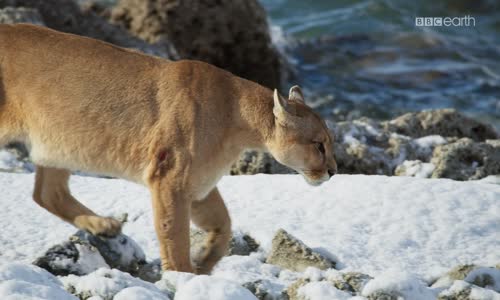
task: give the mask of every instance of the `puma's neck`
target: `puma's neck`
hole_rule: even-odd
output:
[[[266,143],[272,136],[274,131],[273,98],[273,92],[269,89],[252,82],[245,80],[240,90],[239,96],[236,100],[235,111],[239,132],[238,139],[244,149],[250,149],[267,150]]]

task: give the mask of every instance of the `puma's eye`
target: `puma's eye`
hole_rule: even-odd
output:
[[[320,153],[325,154],[325,148],[323,143],[320,143],[319,142],[315,143],[316,145],[316,147]]]

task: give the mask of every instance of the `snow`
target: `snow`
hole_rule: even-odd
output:
[[[424,149],[431,149],[439,145],[446,144],[447,140],[443,137],[438,135],[431,135],[427,136],[415,139],[413,142],[421,148]]]
[[[470,283],[460,280],[456,280],[449,288],[441,293],[441,295],[446,296],[451,296],[469,288],[471,289],[469,297],[466,299],[475,300],[500,300],[500,294],[496,293],[491,290],[478,287],[470,284]]]
[[[431,163],[426,163],[422,162],[419,160],[405,160],[402,165],[401,165],[404,170],[404,174],[397,174],[400,176],[411,176],[419,178],[429,178],[432,174],[435,168],[435,165]]]
[[[420,300],[435,299],[437,295],[436,292],[427,287],[427,285],[419,279],[409,273],[396,270],[391,270],[380,275],[366,284],[362,292],[363,296],[368,296],[379,291],[390,292],[394,292],[400,295],[404,300]]]
[[[231,300],[235,299],[242,300],[253,300],[257,299],[250,291],[232,281],[205,275],[197,276],[188,281],[178,289],[175,298],[177,300]]]
[[[32,164],[18,160],[16,155],[12,152],[4,149],[0,149],[0,170],[2,170],[12,172],[33,172],[34,168]]]
[[[73,290],[76,295],[83,295],[102,296],[107,299],[110,299],[119,292],[128,287],[142,287],[157,293],[162,293],[153,283],[146,282],[134,277],[127,273],[122,272],[116,269],[111,269],[101,268],[85,276],[81,276],[69,275],[60,279],[67,290]]]
[[[108,264],[106,263],[104,259],[98,251],[94,249],[89,249],[92,246],[86,245],[74,244],[80,254],[76,263],[72,261],[66,262],[68,266],[67,268],[73,268],[77,270],[79,274],[84,274],[92,272],[100,268],[109,268]]]
[[[226,299],[252,297],[241,284],[258,280],[275,295],[302,276],[313,278],[313,284],[302,288],[302,292],[313,298],[320,291],[342,299],[342,292],[316,280],[340,275],[338,271],[307,270],[304,274],[283,270],[265,263],[265,253],[270,250],[272,236],[281,227],[324,255],[336,257],[342,272],[357,271],[376,277],[368,282],[363,293],[384,289],[403,291],[409,299],[433,299],[438,289],[428,289],[422,280],[429,282],[459,264],[471,263],[483,266],[492,266],[500,262],[500,186],[482,181],[460,182],[444,179],[422,179],[418,178],[353,175],[338,175],[319,187],[310,187],[299,175],[264,175],[224,177],[219,184],[220,191],[226,202],[233,221],[233,229],[247,232],[261,244],[263,251],[249,256],[226,256],[215,268],[212,276],[203,276],[174,272],[164,272],[162,281],[153,285],[116,270],[100,269],[84,277],[70,276],[58,278],[29,264],[49,248],[68,239],[77,230],[36,205],[31,199],[34,178],[32,174],[0,173],[0,185],[2,189],[2,215],[0,225],[0,298],[5,299],[14,295],[27,295],[34,290],[41,299],[75,299],[61,287],[71,285],[78,291],[131,299],[148,289],[152,299],[168,299],[162,291],[177,290],[176,297],[200,297],[207,294]],[[117,216],[128,212],[128,220],[123,229],[143,250],[148,261],[159,258],[159,250],[154,229],[149,192],[144,187],[122,180],[72,176],[70,183],[74,196],[99,214]],[[474,293],[492,294],[491,290],[478,288]],[[225,287],[229,294],[216,294]]]
[[[126,288],[122,290],[113,297],[113,300],[169,300],[169,297],[162,293],[156,291],[152,291],[143,287],[136,286],[132,287]]]
[[[328,282],[323,281],[321,282],[311,282],[303,286],[298,289],[298,295],[305,299],[324,300],[346,300],[352,298],[351,294],[339,290],[334,287]]]
[[[486,288],[500,292],[500,269],[493,268],[489,268],[481,267],[482,268],[477,268],[471,271],[466,277],[464,281],[471,283],[477,282],[482,282],[486,284]]]
[[[15,299],[57,299],[64,300],[68,299],[72,300],[76,300],[77,298],[65,291],[60,281],[56,277],[45,270],[36,266],[17,263],[12,263],[10,264],[0,266],[0,299],[4,300]]]

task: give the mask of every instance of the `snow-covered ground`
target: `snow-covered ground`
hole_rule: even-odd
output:
[[[413,277],[431,281],[458,264],[472,263],[492,267],[500,262],[500,185],[483,182],[462,182],[440,179],[352,175],[339,175],[319,187],[310,187],[298,175],[255,175],[223,178],[218,186],[228,206],[233,222],[233,228],[247,232],[259,241],[265,252],[270,249],[272,237],[279,228],[283,228],[316,250],[337,260],[342,271],[358,271],[377,277],[367,288],[374,289],[379,285],[377,278],[393,278],[395,274],[407,274],[398,277],[405,280],[410,289],[415,290]],[[28,290],[32,284],[46,286],[47,292],[62,293],[60,281],[56,278],[41,279],[30,273],[35,271],[26,266],[52,246],[68,239],[75,229],[39,207],[31,199],[34,178],[33,174],[16,174],[0,173],[0,298],[15,289]],[[122,230],[142,247],[149,261],[159,257],[158,243],[154,232],[149,194],[145,188],[122,180],[72,176],[71,184],[72,193],[86,205],[102,215],[119,215],[128,212],[128,221]],[[248,257],[225,257],[216,268],[212,276],[187,279],[183,291],[179,290],[176,298],[196,299],[195,293],[210,285],[216,295],[221,286],[233,290],[234,294],[214,296],[214,299],[245,299],[246,291],[238,290],[231,282],[241,283],[265,277],[277,288],[290,284],[297,276],[291,272],[281,272],[274,266],[262,263],[258,253]],[[341,291],[333,291],[321,282],[305,286],[301,292],[311,295],[326,293],[341,295]],[[147,290],[149,285],[134,284],[121,300]],[[423,299],[431,292],[422,290]],[[150,290],[152,297],[160,290]],[[37,297],[45,298],[41,290]],[[63,278],[62,283],[74,279]],[[17,277],[17,282],[7,281]],[[25,277],[26,283],[18,281]]]

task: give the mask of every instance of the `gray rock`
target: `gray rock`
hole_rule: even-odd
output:
[[[226,256],[233,255],[251,255],[249,254],[258,250],[260,245],[249,235],[245,233],[237,232],[233,232],[233,235],[230,241]],[[192,251],[192,256],[196,257],[199,252],[204,248],[205,242],[206,232],[201,230],[192,228],[190,232],[191,247]]]
[[[377,291],[367,296],[368,299],[371,300],[399,300],[404,299],[404,297],[398,293],[396,292]]]
[[[468,264],[465,265],[460,265],[456,267],[449,271],[446,275],[452,279],[453,280],[462,280],[473,270],[477,268],[478,267],[476,265]]]
[[[6,7],[0,10],[0,23],[6,24],[23,23],[29,23],[39,25],[44,25],[41,17],[37,9],[27,8],[21,7],[15,8],[17,7]]]
[[[245,151],[241,156],[237,162],[232,166],[231,171],[231,175],[248,175],[260,173],[271,174],[283,174],[296,173],[293,170],[283,165],[278,162],[268,153],[257,151]]]
[[[466,300],[489,299],[500,299],[500,293],[496,292],[491,289],[486,289],[462,280],[458,280],[454,281],[452,286],[440,292],[437,299],[440,300]]]
[[[140,247],[131,239],[127,235],[121,234],[114,238],[103,238],[94,236],[84,231],[80,230],[74,235],[68,241],[50,248],[44,255],[36,259],[33,264],[43,268],[55,275],[60,275],[64,276],[69,274],[80,275],[86,275],[102,267],[118,269],[136,276],[140,274],[144,277],[153,279],[155,275],[153,265],[149,271],[146,266],[145,256]]]
[[[151,262],[145,264],[139,265],[139,268],[137,272],[136,271],[136,276],[145,281],[152,282],[152,283],[156,282],[160,280],[162,275],[161,262],[160,258]]]
[[[490,175],[495,175],[500,174],[500,148],[496,141],[483,143],[474,142],[472,139],[464,138],[453,143],[439,146],[434,150],[433,156],[431,161],[436,167],[432,175],[433,178],[449,178],[457,180],[471,180],[480,179]]]
[[[227,70],[237,75],[257,82],[271,88],[279,87],[281,82],[280,75],[280,57],[271,42],[266,12],[257,0],[208,0],[204,1],[190,0],[183,1],[169,0],[160,1],[148,0],[120,0],[111,12],[111,21],[129,30],[133,35],[151,43],[161,43],[167,40],[172,42],[182,58],[199,60],[207,62]]]
[[[369,281],[374,278],[370,276],[362,273],[354,272],[348,272],[342,274],[343,280],[347,283],[350,288],[350,289],[346,291],[353,292],[359,294],[361,294],[362,290],[368,281]]]
[[[288,287],[286,290],[286,294],[290,300],[306,300],[304,298],[298,295],[298,290],[303,286],[310,282],[310,279],[306,278],[301,278],[299,279],[290,285]]]
[[[444,275],[436,280],[431,286],[432,288],[449,287],[456,280],[464,280],[471,271],[477,268],[479,268],[475,265],[468,264],[464,265],[460,265],[452,269]]]
[[[131,274],[136,275],[142,265],[146,264],[145,255],[141,248],[137,244],[136,242],[126,235],[120,233],[117,237],[111,238],[104,238],[93,235],[85,231],[80,230],[73,236],[78,240],[87,242],[96,248],[109,266]]]
[[[282,229],[280,229],[273,238],[272,243],[272,248],[267,259],[267,263],[276,265],[282,268],[291,269],[289,270],[300,272],[304,271],[308,267],[315,267],[322,270],[335,267],[336,263],[333,261],[314,251],[303,243]]]
[[[437,299],[440,300],[475,300],[470,297],[471,291],[471,287],[467,287],[469,288],[462,289],[453,293],[449,294],[442,294],[444,293],[439,294]]]
[[[262,300],[285,300],[289,299],[287,294],[284,292],[280,294],[276,295],[274,295],[270,292],[269,287],[272,284],[268,282],[270,281],[264,280],[255,280],[257,281],[249,282],[248,282],[242,285],[255,295],[257,299]]]
[[[421,137],[431,135],[439,135],[447,137],[467,137],[477,141],[483,141],[487,139],[496,139],[498,136],[493,127],[479,122],[463,115],[452,109],[443,109],[439,110],[432,110],[405,114],[391,121],[383,123],[383,126],[390,131],[412,137]]]
[[[476,286],[480,287],[494,290],[500,293],[500,281],[496,280],[500,278],[500,270],[492,267],[480,267],[472,270],[468,273],[464,280],[465,281],[473,284]]]
[[[109,267],[97,249],[86,241],[82,241],[74,238],[69,241],[56,245],[47,250],[45,254],[34,261],[33,264],[42,268],[57,276],[65,276],[70,274],[79,275],[85,275],[94,271],[101,267]]]

